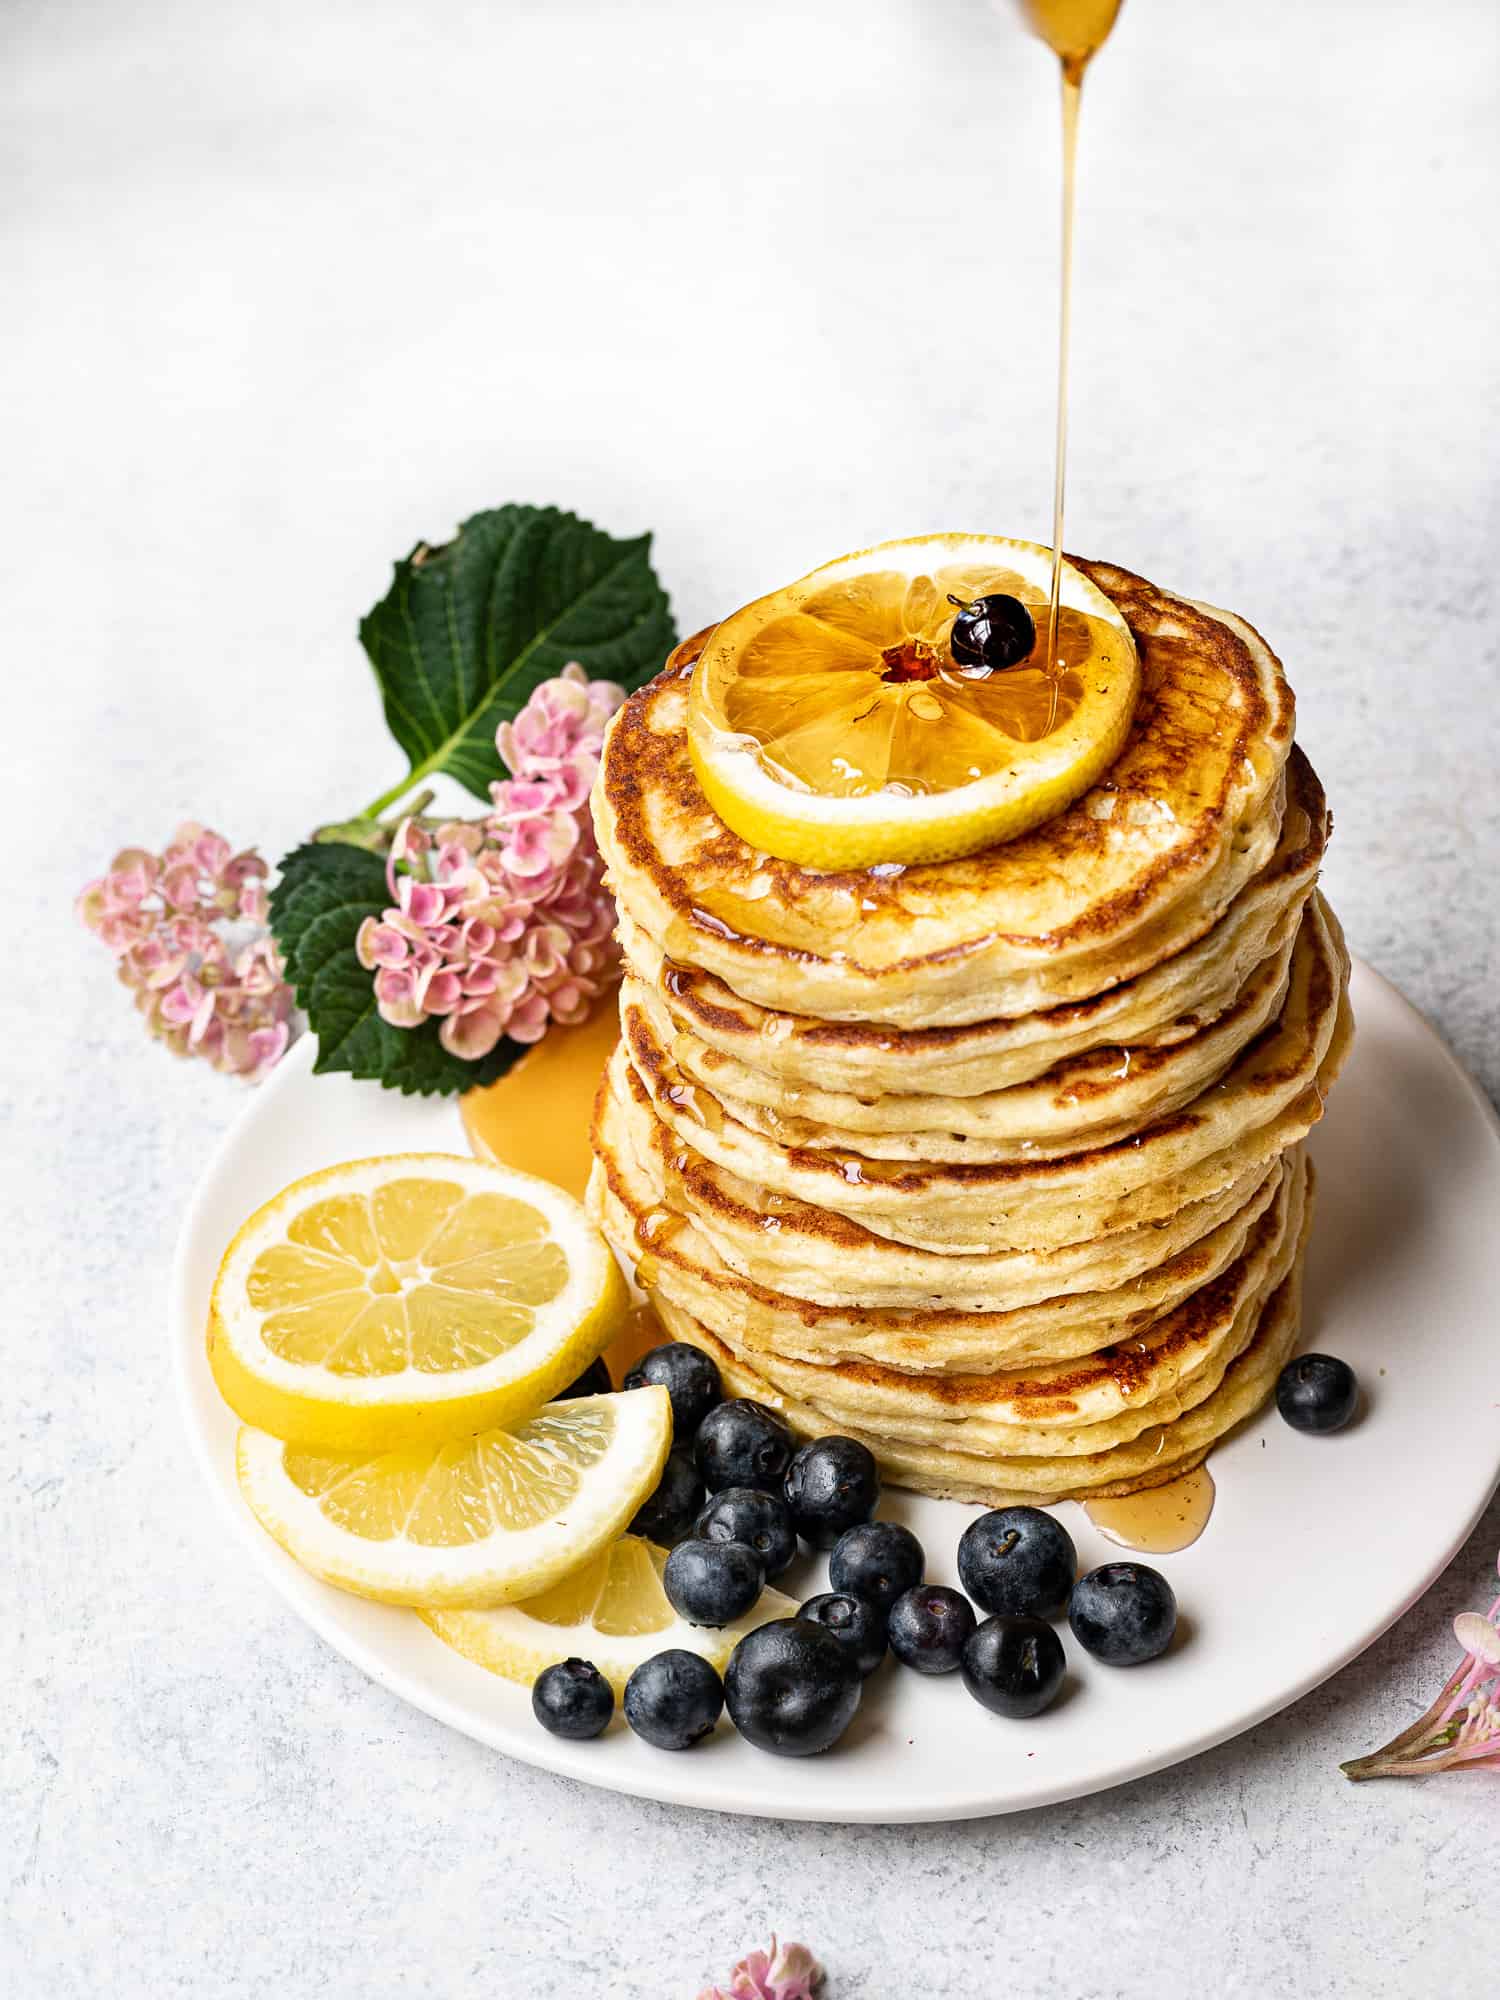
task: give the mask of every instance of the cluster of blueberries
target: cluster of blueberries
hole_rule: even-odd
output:
[[[925,1555],[919,1540],[903,1525],[873,1519],[881,1488],[874,1455],[856,1439],[830,1435],[800,1447],[776,1413],[750,1398],[725,1400],[713,1360],[683,1342],[653,1348],[625,1378],[625,1389],[660,1383],[672,1398],[675,1441],[657,1488],[632,1521],[632,1531],[670,1548],[662,1582],[672,1605],[688,1623],[719,1627],[746,1617],[766,1587],[790,1567],[801,1541],[829,1555],[829,1589],[803,1602],[796,1616],[764,1623],[739,1640],[722,1679],[711,1663],[684,1649],[665,1650],[639,1665],[627,1683],[622,1707],[630,1728],[658,1748],[684,1750],[713,1730],[725,1708],[737,1730],[758,1747],[786,1757],[819,1753],[840,1739],[859,1705],[862,1684],[890,1651],[902,1665],[925,1675],[958,1671],[972,1696],[992,1712],[1015,1719],[1036,1716],[1054,1700],[1065,1676],[1065,1650],[1050,1620],[1066,1612],[1076,1642],[1102,1662],[1126,1667],[1157,1657],[1172,1640],[1177,1614],[1174,1593],[1158,1571],[1131,1561],[1110,1562],[1079,1578],[1072,1537],[1048,1512],[1024,1506],[990,1511],[969,1524],[958,1545],[958,1571],[966,1593],[924,1581]],[[545,1669],[532,1689],[533,1711],[544,1728],[561,1737],[584,1740],[601,1734],[614,1714],[614,1691],[592,1663],[573,1658]],[[608,1390],[608,1374],[598,1363],[568,1393]]]

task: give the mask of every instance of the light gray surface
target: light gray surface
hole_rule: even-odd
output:
[[[496,1759],[369,1687],[290,1618],[208,1513],[168,1396],[161,1319],[168,1249],[195,1174],[240,1101],[236,1086],[149,1050],[66,900],[121,842],[159,840],[189,812],[277,854],[315,821],[353,810],[397,772],[352,634],[399,551],[502,498],[567,503],[622,531],[651,525],[683,628],[847,546],[945,524],[1046,536],[1053,328],[1054,82],[1008,18],[974,4],[526,6],[10,4],[0,14],[4,212],[5,732],[12,820],[0,1182],[7,1232],[0,1625],[0,1989],[8,1998],[376,1994],[685,1997],[774,1925],[821,1948],[839,2000],[1003,1990],[1027,1996],[1418,1995],[1471,1986],[1500,1938],[1484,1855],[1500,1797],[1494,1776],[1350,1789],[1335,1766],[1410,1720],[1452,1663],[1447,1620],[1491,1591],[1500,1508],[1427,1600],[1336,1683],[1233,1745],[1115,1794],[1007,1821],[886,1833],[724,1821],[604,1796]],[[1070,543],[1246,612],[1284,653],[1339,821],[1327,880],[1356,948],[1398,980],[1496,1091],[1496,417],[1497,16],[1487,0],[1379,5],[1132,0],[1086,103]],[[1315,1521],[1287,1562],[1339,1561]]]

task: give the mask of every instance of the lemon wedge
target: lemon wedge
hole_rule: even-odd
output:
[[[602,1554],[545,1593],[524,1602],[487,1610],[426,1610],[418,1614],[443,1643],[491,1673],[529,1687],[547,1666],[575,1657],[589,1660],[621,1695],[633,1669],[663,1650],[680,1649],[696,1652],[722,1671],[743,1634],[771,1619],[796,1616],[797,1602],[768,1587],[750,1614],[729,1627],[699,1627],[684,1621],[668,1601],[661,1579],[668,1553],[646,1540],[627,1534]]]
[[[330,1584],[364,1597],[417,1607],[468,1607],[501,1604],[538,1596],[615,1542],[657,1483],[671,1440],[671,1405],[665,1389],[653,1387],[556,1403],[513,1429],[491,1429],[448,1443],[410,1444],[376,1455],[308,1449],[246,1427],[238,1433],[237,1472],[241,1492],[262,1526],[307,1570]]]
[[[362,1450],[454,1437],[529,1415],[579,1375],[625,1323],[629,1295],[612,1255],[576,1200],[542,1180],[490,1163],[444,1154],[406,1154],[351,1162],[300,1179],[252,1214],[226,1250],[213,1288],[208,1329],[209,1360],[220,1392],[241,1420],[280,1439],[333,1449]]]
[[[721,818],[746,841],[765,852],[820,870],[841,870],[952,859],[1015,836],[1062,810],[1091,786],[1118,756],[1128,734],[1140,683],[1133,635],[1115,605],[1075,567],[1063,563],[1056,660],[1046,659],[1052,553],[1036,544],[987,536],[939,535],[888,543],[835,561],[734,614],[715,629],[694,669],[689,702],[689,749],[702,790]],[[1037,643],[1023,661],[1002,671],[959,664],[948,644],[959,606],[996,593],[1020,598],[1036,621]]]

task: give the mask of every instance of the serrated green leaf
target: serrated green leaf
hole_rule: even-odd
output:
[[[281,863],[280,878],[271,894],[271,922],[291,982],[318,1041],[317,1073],[343,1072],[410,1094],[449,1094],[495,1080],[525,1051],[505,1037],[487,1057],[474,1062],[458,1059],[443,1047],[435,1019],[409,1030],[392,1027],[376,1011],[372,974],[359,963],[354,943],[363,918],[386,907],[388,896],[383,860],[367,851],[344,843],[309,843],[291,852]]]
[[[445,771],[481,798],[504,771],[493,742],[498,723],[515,717],[536,686],[576,659],[590,675],[635,687],[659,670],[677,638],[667,598],[649,563],[650,536],[621,541],[571,514],[552,508],[511,505],[474,515],[443,547],[420,546],[397,566],[391,590],[360,624],[360,637],[380,685],[387,723],[411,764],[406,778],[368,809],[373,816],[423,778]]]
[[[282,863],[279,878],[270,895],[270,916],[290,982],[296,987],[302,935],[308,923],[328,909],[333,891],[342,888],[348,901],[360,904],[363,911],[384,906],[388,900],[383,861],[366,850],[343,844],[325,844],[321,861],[310,862],[305,858],[318,852],[312,844],[294,851]]]

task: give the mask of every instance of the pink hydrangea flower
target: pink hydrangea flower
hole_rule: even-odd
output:
[[[814,2000],[823,1988],[826,1974],[806,1946],[794,1943],[781,1946],[773,1934],[770,1951],[752,1951],[734,1967],[727,1987],[711,1986],[702,1990],[697,2000]]]
[[[1498,1597],[1486,1613],[1464,1612],[1454,1620],[1454,1634],[1465,1656],[1426,1714],[1381,1749],[1365,1757],[1346,1762],[1341,1769],[1353,1780],[1386,1777],[1422,1776],[1462,1766],[1500,1768],[1500,1601]]]
[[[274,940],[264,928],[267,918],[266,863],[253,849],[235,853],[225,838],[193,821],[180,826],[161,855],[137,847],[121,851],[105,874],[85,887],[77,901],[78,915],[115,956],[119,978],[130,990],[150,1032],[177,1054],[201,1056],[217,1069],[258,1081],[278,1060],[290,1042],[293,999]]]
[[[614,908],[605,883],[587,805],[608,721],[625,697],[614,683],[589,680],[576,663],[536,689],[518,716],[497,729],[497,748],[513,776],[491,785],[492,811],[479,820],[430,826],[412,819],[402,823],[393,839],[387,873],[391,904],[361,925],[356,946],[360,962],[373,973],[377,1010],[393,1026],[410,1027],[436,1017],[443,1046],[464,1060],[487,1055],[504,1035],[523,1044],[538,1042],[551,1022],[576,1023],[620,974]]]

